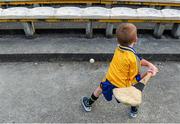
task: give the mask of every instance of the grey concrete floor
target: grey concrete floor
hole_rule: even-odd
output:
[[[84,96],[89,96],[94,89],[98,86],[98,82],[103,78],[108,66],[108,62],[97,62],[93,64],[86,62],[67,62],[45,63],[0,63],[0,122],[64,122],[78,122],[76,123],[85,122],[116,122],[163,122],[161,123],[170,122],[180,122],[180,85],[180,62],[154,62],[159,67],[160,71],[157,76],[151,79],[144,92],[142,105],[140,107],[139,114],[136,119],[130,119],[127,115],[129,107],[121,104],[117,104],[115,100],[111,102],[106,102],[102,96],[98,100],[94,105],[92,112],[88,113],[84,112],[80,104],[80,99]]]

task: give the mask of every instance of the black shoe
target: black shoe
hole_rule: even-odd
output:
[[[136,107],[131,107],[131,109],[129,115],[131,118],[136,118],[138,113],[138,108]]]
[[[90,112],[92,107],[93,106],[89,104],[89,98],[87,97],[83,97],[81,102],[83,107],[86,112]]]

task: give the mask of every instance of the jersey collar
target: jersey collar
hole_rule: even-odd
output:
[[[120,44],[119,48],[123,50],[127,50],[133,52],[134,54],[138,53],[134,50],[136,49],[132,49],[134,48],[127,46],[128,47],[124,46],[121,46]]]

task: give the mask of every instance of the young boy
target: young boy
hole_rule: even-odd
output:
[[[112,94],[113,96],[112,90],[117,87],[120,88],[124,87],[128,87],[135,84],[139,81],[141,80],[141,76],[140,71],[141,66],[145,66],[149,69],[147,70],[152,73],[152,76],[155,76],[158,71],[158,69],[151,63],[146,60],[139,57],[133,47],[137,42],[138,41],[137,36],[137,30],[135,26],[133,24],[129,23],[124,23],[119,26],[116,31],[117,39],[119,45],[115,50],[113,58],[111,62],[108,70],[105,77],[98,87],[95,90],[92,94],[90,98],[86,97],[83,97],[82,101],[82,105],[87,112],[91,111],[92,104],[96,101],[101,94],[102,93],[107,101],[111,101],[112,99]],[[138,108],[135,106],[131,106],[130,114],[130,117],[135,117],[137,116]]]

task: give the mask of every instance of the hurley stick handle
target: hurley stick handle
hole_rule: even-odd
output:
[[[139,82],[143,83],[145,86],[151,77],[152,75],[152,73],[151,72],[147,72],[146,74]]]

